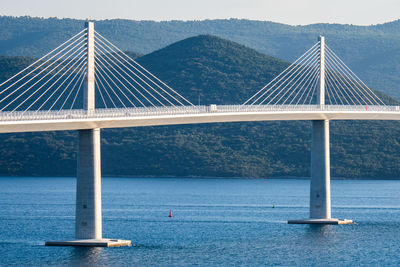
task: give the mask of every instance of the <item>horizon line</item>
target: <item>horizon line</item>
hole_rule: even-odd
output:
[[[146,19],[121,18],[81,18],[65,17],[53,16],[55,17],[47,16],[42,16],[20,15],[6,15],[0,14],[0,18],[2,17],[19,18],[26,18],[26,17],[34,19],[57,19],[61,20],[65,19],[87,21],[100,21],[123,20],[139,22],[154,22],[158,23],[173,22],[200,22],[209,21],[232,20],[241,20],[257,22],[261,22],[278,24],[295,27],[304,27],[308,26],[325,24],[330,25],[346,25],[358,27],[366,27],[382,25],[400,21],[400,18],[386,21],[381,23],[371,24],[354,24],[350,23],[328,22],[318,22],[306,24],[292,24],[281,22],[274,21],[270,20],[265,20],[245,18],[213,18],[191,19],[169,19],[164,20]]]

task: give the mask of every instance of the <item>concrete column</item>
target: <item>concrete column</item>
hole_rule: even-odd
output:
[[[85,84],[84,97],[83,108],[89,112],[93,111],[95,108],[95,55],[94,48],[95,50],[94,43],[94,22],[86,22],[85,25],[87,29],[87,42],[86,46],[87,50],[87,70]]]
[[[330,189],[330,155],[329,132],[329,121],[327,120],[312,121],[312,136],[311,159],[311,175],[310,198],[310,218],[321,219],[327,219],[331,218]],[[318,39],[320,42],[320,76],[317,102],[322,108],[325,104],[325,38],[321,35]]]
[[[329,120],[314,120],[312,123],[312,136],[311,159],[311,170],[310,193],[310,218],[301,220],[289,220],[288,223],[299,224],[348,224],[352,223],[352,220],[340,219],[332,219],[331,214],[330,176],[330,151],[329,128]],[[320,46],[320,71],[319,88],[317,98],[317,105],[320,105],[321,111],[324,111],[325,101],[325,40],[323,36],[319,36]]]
[[[320,43],[320,74],[318,95],[317,100],[317,104],[324,106],[325,104],[325,38],[322,36],[321,35],[318,39]]]
[[[102,239],[102,219],[101,196],[101,162],[100,158],[101,154],[100,147],[100,129],[92,129],[88,130],[79,130],[79,146],[78,157],[77,180],[76,203],[76,220],[75,235],[76,239]]]
[[[69,241],[49,241],[44,244],[51,246],[86,246],[101,247],[130,246],[131,241],[127,240],[111,239],[103,239],[102,234],[102,217],[101,194],[101,160],[100,137],[100,129],[95,129],[79,130],[79,143],[78,152],[77,175],[76,204],[75,240]],[[89,114],[95,111],[95,85],[94,66],[95,62],[94,53],[94,22],[86,22],[87,34],[87,71],[84,91],[83,108]]]
[[[76,213],[76,222],[75,233],[76,239],[102,239],[101,192],[101,166],[100,135],[100,129],[79,130],[79,148],[78,155],[77,178]],[[86,22],[87,34],[87,71],[84,92],[83,108],[89,113],[94,111],[95,107],[94,59],[94,22]]]
[[[330,184],[330,154],[329,131],[329,120],[318,120],[312,122],[312,136],[311,159],[311,175],[310,198],[310,218],[317,219],[331,219],[331,207]]]

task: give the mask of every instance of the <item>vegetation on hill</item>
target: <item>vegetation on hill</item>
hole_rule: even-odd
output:
[[[28,57],[14,56],[0,56],[0,81],[2,82],[11,77],[24,68],[32,63],[33,63],[34,59]]]
[[[230,177],[280,177],[284,176],[309,177],[311,134],[311,123],[307,121],[289,122],[274,122],[224,123],[217,124],[107,129],[102,131],[102,170],[104,175],[113,176],[121,175],[130,176],[152,175],[161,176],[207,176]],[[209,35],[203,35],[187,39],[145,56],[138,58],[139,62],[191,101],[197,104],[199,93],[201,104],[242,103],[286,67],[288,63],[265,55],[239,44]],[[399,122],[369,121],[332,121],[331,126],[331,150],[332,176],[351,178],[399,178],[400,158],[397,152],[400,148],[399,136],[400,126]],[[11,175],[74,176],[76,169],[76,152],[77,132],[51,132],[46,133],[0,134],[0,175]],[[13,66],[3,66],[4,70]]]
[[[222,39],[216,36],[204,35],[199,35],[174,44],[138,59],[138,62],[146,66],[163,80],[167,81],[177,90],[185,95],[192,103],[198,104],[200,99],[200,104],[241,104],[289,65],[287,62],[262,54],[254,50],[234,42]]]

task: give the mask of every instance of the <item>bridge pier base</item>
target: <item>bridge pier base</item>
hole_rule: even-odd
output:
[[[314,120],[312,123],[312,136],[311,159],[311,170],[310,193],[310,218],[302,220],[289,220],[288,224],[351,224],[353,220],[339,219],[335,219],[331,218],[331,205],[330,182],[330,154],[329,131],[329,120]]]
[[[78,154],[76,204],[75,240],[67,241],[56,241],[46,242],[46,245],[59,246],[98,246],[102,247],[117,246],[123,246],[130,245],[132,241],[113,239],[103,239],[102,234],[102,218],[101,195],[101,161],[100,138],[100,129],[90,129],[88,130],[79,130],[79,145]]]

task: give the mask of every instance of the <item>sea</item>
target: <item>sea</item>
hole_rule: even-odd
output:
[[[102,178],[103,224],[103,237],[132,240],[132,247],[104,248],[49,247],[44,245],[45,241],[74,239],[75,190],[76,178],[40,177],[30,178],[14,177],[0,177],[0,266],[300,266],[400,266],[400,180],[333,180],[331,184],[332,194],[332,217],[351,219],[356,223],[349,225],[336,225],[316,226],[287,224],[288,219],[308,218],[309,208],[309,179],[245,179],[199,178]],[[168,217],[171,210],[173,217]]]

